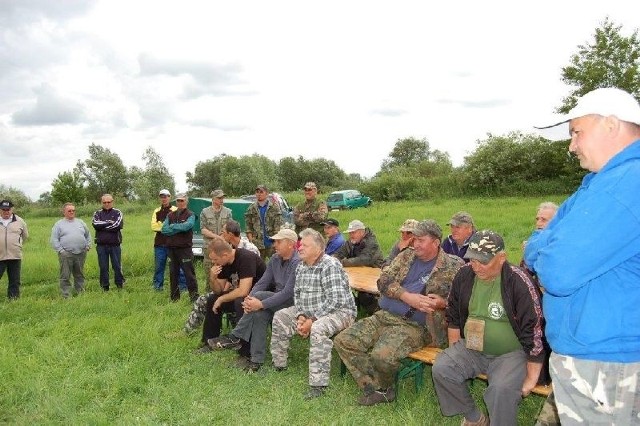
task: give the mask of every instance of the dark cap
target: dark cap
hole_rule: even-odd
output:
[[[327,225],[332,226],[339,227],[339,223],[336,219],[330,218],[329,218],[324,221],[320,223],[320,224],[324,226]]]
[[[13,203],[10,200],[4,199],[1,201],[0,202],[0,209],[9,209],[13,207]]]
[[[428,235],[438,240],[442,240],[442,230],[435,220],[427,219],[422,221],[417,224],[412,232],[414,236],[419,237]]]
[[[483,264],[487,264],[494,258],[496,254],[504,250],[505,246],[503,238],[498,234],[490,230],[481,230],[483,231],[478,231],[472,235],[465,255],[464,256],[465,259],[475,259]]]

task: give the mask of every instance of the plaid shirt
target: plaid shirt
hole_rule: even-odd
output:
[[[350,288],[347,274],[338,260],[328,255],[324,254],[319,261],[312,265],[308,265],[303,262],[299,263],[296,272],[296,278],[294,290],[294,298],[297,309],[296,316],[303,315],[308,318],[313,317],[319,318],[339,310],[350,312],[355,319],[356,313],[356,307],[353,295]]]

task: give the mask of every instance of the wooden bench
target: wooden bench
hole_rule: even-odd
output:
[[[372,267],[360,266],[355,267],[343,267],[348,276],[350,286],[353,290],[378,295],[379,293],[377,285],[377,281],[381,273],[381,269]]]
[[[422,389],[424,377],[424,367],[426,364],[433,365],[437,355],[443,350],[436,347],[424,347],[424,348],[409,354],[405,360],[403,360],[401,367],[396,376],[396,382],[407,377],[414,376],[414,380],[416,391],[420,391]],[[551,385],[537,385],[531,392],[545,397],[551,393],[552,389]],[[476,377],[486,381],[487,379],[486,375],[482,374]]]

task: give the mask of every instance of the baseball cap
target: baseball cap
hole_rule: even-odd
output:
[[[217,190],[213,190],[210,194],[212,198],[220,198],[224,197],[224,192],[220,189],[215,189]]]
[[[167,189],[163,189],[159,191],[159,196],[166,195],[166,196],[170,196],[171,194],[169,190]]]
[[[451,218],[448,224],[448,225],[459,226],[462,224],[467,224],[474,225],[472,217],[469,213],[462,211],[455,213]]]
[[[493,231],[487,230],[484,230],[475,232],[469,241],[469,244],[465,255],[464,256],[465,259],[473,259],[477,260],[483,264],[487,264],[493,259],[496,254],[504,250],[505,247],[503,238],[498,234]]]
[[[176,200],[185,200],[187,197],[186,193],[178,193],[176,196]]]
[[[327,225],[332,226],[339,227],[339,223],[336,219],[330,218],[329,218],[324,221],[319,223],[322,225]]]
[[[311,182],[306,182],[304,186],[304,189],[317,189],[316,183],[309,181]]]
[[[406,219],[403,224],[398,230],[404,232],[414,232],[415,228],[419,222],[420,221],[418,221],[414,219]]]
[[[569,121],[573,119],[589,115],[614,116],[623,121],[634,123],[640,126],[640,105],[633,95],[623,90],[612,87],[600,88],[587,93],[578,99],[576,106],[566,114],[562,115],[555,115],[550,121],[555,124],[540,126],[534,126],[544,138],[554,141],[558,141],[570,139]]]
[[[275,240],[289,239],[290,240],[294,242],[298,242],[298,237],[295,231],[292,230],[287,228],[281,228],[276,234],[270,237],[270,239]]]
[[[428,235],[432,237],[437,239],[442,240],[442,230],[435,220],[427,219],[417,223],[413,231],[414,236],[419,237]]]
[[[10,200],[4,199],[1,201],[0,202],[0,209],[9,209],[13,207],[13,203]]]
[[[366,229],[364,223],[359,220],[354,220],[349,223],[347,230],[343,232],[346,233],[352,232],[358,230],[362,230]]]
[[[268,190],[266,186],[261,184],[262,185],[257,185],[255,189],[256,191],[261,190],[266,191],[264,192],[268,192]]]

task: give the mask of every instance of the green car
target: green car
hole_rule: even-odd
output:
[[[327,199],[327,205],[329,210],[341,210],[352,209],[360,207],[369,207],[372,203],[371,198],[362,194],[356,190],[343,190],[332,192]]]

